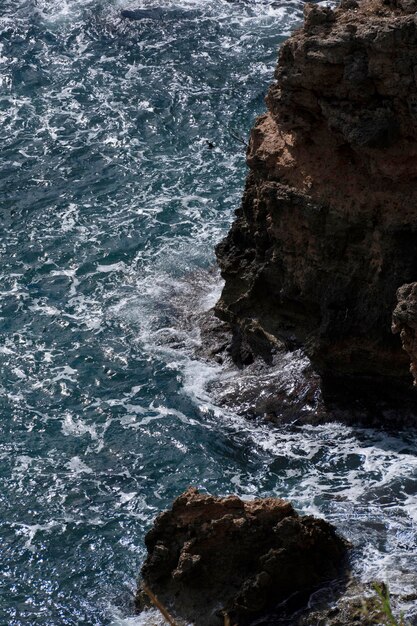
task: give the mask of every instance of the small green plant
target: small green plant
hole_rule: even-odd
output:
[[[389,589],[387,585],[383,584],[374,583],[373,587],[378,597],[380,604],[380,609],[386,619],[386,626],[408,626],[405,622],[402,614],[400,614],[399,622],[395,617],[392,610],[390,598]]]

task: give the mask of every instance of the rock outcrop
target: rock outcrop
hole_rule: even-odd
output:
[[[139,609],[147,605],[147,594],[143,591],[146,586],[178,623],[200,626],[223,626],[227,614],[231,624],[248,624],[257,615],[282,603],[280,610],[283,614],[288,598],[296,606],[307,602],[309,591],[341,574],[347,545],[336,533],[333,527],[323,520],[297,515],[289,502],[273,498],[243,501],[236,497],[217,498],[199,493],[196,489],[190,489],[174,501],[172,509],[160,514],[146,538],[148,556],[142,570],[142,585],[136,598]]]
[[[237,365],[245,366],[258,356],[269,363],[278,351],[302,349],[309,357],[315,370],[326,380],[378,380],[382,388],[397,384],[411,387],[409,354],[416,374],[416,316],[410,298],[415,298],[415,287],[408,285],[417,280],[417,15],[416,0],[343,0],[335,10],[307,3],[304,24],[281,48],[275,82],[267,96],[268,113],[259,118],[252,130],[247,158],[250,170],[241,207],[226,239],[216,249],[225,287],[215,310],[218,317],[230,324],[233,335],[231,353]],[[390,327],[394,310],[394,329],[400,332],[405,349]],[[405,284],[398,297],[406,304],[396,306],[396,291]]]
[[[402,341],[403,348],[409,356],[411,364],[410,371],[414,378],[414,384],[417,385],[417,283],[412,283],[404,285],[398,289],[397,294],[398,303],[394,311],[392,329],[394,333],[399,333]]]

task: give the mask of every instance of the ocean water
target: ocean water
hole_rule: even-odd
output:
[[[132,598],[144,553],[144,536],[154,517],[190,484],[217,494],[236,493],[245,497],[273,495],[291,498],[299,511],[327,516],[354,545],[351,565],[362,580],[388,580],[393,592],[411,596],[417,589],[417,442],[413,433],[386,433],[337,425],[277,428],[249,421],[217,406],[206,389],[220,368],[198,360],[192,351],[199,342],[199,330],[184,322],[190,309],[204,311],[214,302],[222,286],[214,262],[214,246],[227,231],[241,195],[245,176],[244,144],[255,117],[264,110],[264,95],[273,75],[279,44],[301,20],[303,2],[296,0],[160,0],[0,0],[0,408],[0,625],[96,625],[131,626],[160,623],[155,615],[134,617]],[[143,9],[145,18],[132,22],[119,18],[121,9]],[[410,619],[416,623],[416,604],[410,599],[402,604]]]

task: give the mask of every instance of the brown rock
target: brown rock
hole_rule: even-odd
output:
[[[414,378],[414,385],[417,385],[417,283],[412,283],[403,286],[398,289],[397,294],[398,304],[394,311],[392,329],[394,333],[399,333],[402,341],[403,348],[409,356],[411,364],[410,370]]]
[[[250,169],[241,208],[227,237],[216,250],[225,286],[215,314],[233,327],[233,358],[241,367],[258,355],[268,362],[283,344],[287,350],[303,349],[323,379],[374,378],[382,387],[396,382],[411,386],[408,358],[399,340],[391,331],[391,317],[396,304],[396,291],[402,284],[417,281],[417,32],[416,1],[344,0],[336,10],[306,4],[304,25],[281,48],[275,83],[267,96],[268,112],[258,119],[252,132],[247,156]]]
[[[311,591],[314,587],[339,575],[342,568],[347,544],[338,537],[333,527],[323,520],[298,516],[289,502],[273,498],[261,499],[245,502],[234,496],[219,499],[191,488],[173,502],[173,508],[160,515],[146,538],[148,556],[142,569],[143,582],[178,622],[201,626],[224,625],[224,611],[230,616],[233,624],[247,624],[255,616],[283,602],[294,594]],[[137,602],[139,609],[147,605],[143,587],[138,591]]]

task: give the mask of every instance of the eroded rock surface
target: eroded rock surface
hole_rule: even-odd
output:
[[[269,363],[279,351],[303,349],[323,379],[375,379],[383,390],[387,382],[412,387],[407,353],[415,360],[415,326],[400,321],[395,293],[403,285],[417,281],[417,1],[344,0],[336,10],[306,4],[304,25],[281,48],[275,83],[267,96],[268,113],[259,118],[251,134],[248,158],[250,170],[241,207],[226,239],[217,248],[217,257],[226,283],[215,313],[233,328],[232,355],[237,364],[244,367],[258,356]],[[391,332],[391,318],[395,308],[395,328],[400,331],[405,351],[397,334]]]
[[[414,378],[414,384],[417,385],[417,283],[412,283],[404,285],[398,289],[397,294],[398,303],[393,314],[393,323],[392,328],[394,333],[400,333],[403,347],[409,356],[411,364],[410,370]]]
[[[191,488],[174,501],[172,509],[161,514],[146,538],[148,556],[142,570],[143,581],[179,623],[192,623],[199,626],[224,626],[224,611],[230,616],[232,624],[248,624],[255,616],[283,602],[281,611],[285,611],[285,601],[291,597],[293,601],[306,602],[309,591],[341,574],[347,545],[336,533],[333,527],[323,520],[298,516],[289,502],[273,498],[243,501],[236,497],[218,498],[200,493]],[[146,605],[146,594],[140,588],[137,598],[139,609]]]

